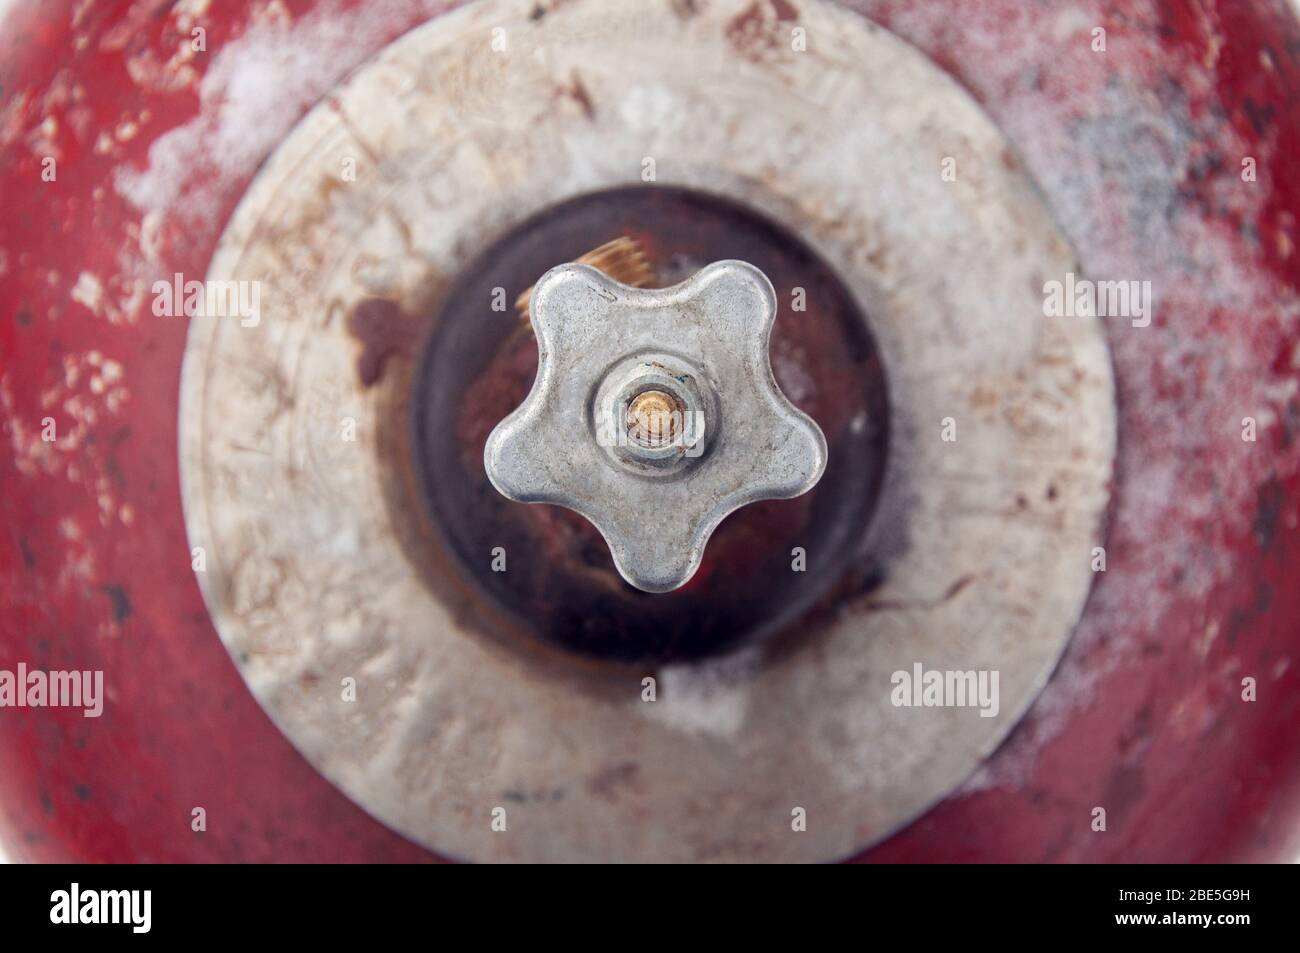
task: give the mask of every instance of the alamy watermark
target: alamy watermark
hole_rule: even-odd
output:
[[[72,882],[69,890],[56,890],[51,895],[50,923],[58,925],[129,925],[136,934],[150,933],[151,927],[151,890],[102,890],[82,889],[79,883]]]
[[[84,717],[97,719],[103,713],[103,671],[45,671],[28,668],[26,664],[19,662],[16,671],[0,670],[0,708],[82,708]]]
[[[260,321],[261,281],[186,281],[183,274],[177,272],[170,281],[158,280],[151,286],[154,297],[152,312],[157,317],[223,317],[238,318],[242,327],[256,327]]]
[[[896,707],[961,707],[978,708],[980,717],[990,718],[996,716],[1000,708],[998,670],[926,670],[921,662],[915,662],[911,671],[897,670],[891,676],[891,703]]]
[[[673,449],[680,451],[678,456],[697,457],[704,453],[706,429],[704,410],[661,409],[639,406],[635,400],[622,402],[597,414],[596,439],[599,446],[629,448],[657,452]]]
[[[1148,280],[1095,281],[1078,277],[1072,272],[1066,274],[1064,281],[1050,280],[1043,284],[1045,317],[1090,317],[1130,319],[1134,328],[1144,328],[1150,326],[1153,307],[1152,283]]]

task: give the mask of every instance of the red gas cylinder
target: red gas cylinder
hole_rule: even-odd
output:
[[[248,0],[16,0],[0,26],[0,841],[16,861],[1163,861],[1287,861],[1300,849],[1300,256],[1297,252],[1300,21],[1286,0],[1087,0],[1068,3],[779,0]],[[776,316],[767,349],[776,388],[824,434],[824,470],[811,493],[754,503],[726,516],[672,592],[630,586],[614,532],[564,508],[508,500],[483,466],[489,437],[557,358],[537,298],[531,328],[514,305],[547,270],[584,257],[640,301],[726,260],[748,262],[770,282]],[[603,476],[591,486],[635,547],[666,538],[670,507],[631,505],[627,483]],[[759,464],[780,455],[724,414],[716,446]],[[576,450],[552,444],[530,472],[573,476]]]

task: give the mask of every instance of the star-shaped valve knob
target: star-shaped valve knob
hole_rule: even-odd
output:
[[[666,592],[684,585],[698,569],[709,536],[727,515],[750,502],[795,497],[813,488],[824,471],[828,447],[819,426],[790,403],[775,383],[769,357],[769,339],[778,306],[774,289],[764,273],[748,263],[732,260],[713,263],[680,284],[663,289],[631,288],[584,264],[570,263],[548,270],[531,291],[530,317],[538,340],[539,368],[526,401],[496,426],[485,445],[485,467],[492,484],[510,500],[566,506],[587,518],[604,536],[619,572],[630,584],[649,592]]]

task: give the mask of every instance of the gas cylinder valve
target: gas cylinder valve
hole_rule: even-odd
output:
[[[632,288],[587,265],[570,262],[547,271],[532,290],[529,314],[538,340],[539,364],[533,387],[524,402],[493,429],[485,448],[485,468],[493,485],[512,501],[557,504],[582,514],[600,531],[624,580],[647,592],[666,592],[683,586],[697,570],[710,535],[727,515],[750,502],[799,496],[816,485],[826,467],[827,445],[819,426],[787,400],[772,376],[768,343],[778,304],[768,277],[749,263],[732,260],[712,263],[682,283],[663,289]]]

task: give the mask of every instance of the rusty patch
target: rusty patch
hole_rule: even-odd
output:
[[[756,0],[751,5],[729,21],[725,33],[728,40],[740,54],[754,61],[763,61],[772,53],[791,41],[792,35],[782,24],[797,21],[799,11],[787,0]]]
[[[406,314],[396,302],[383,298],[366,298],[359,302],[348,317],[347,325],[348,333],[362,345],[357,360],[358,380],[368,389],[379,381],[390,358],[411,355],[419,334],[418,324],[412,317]]]

